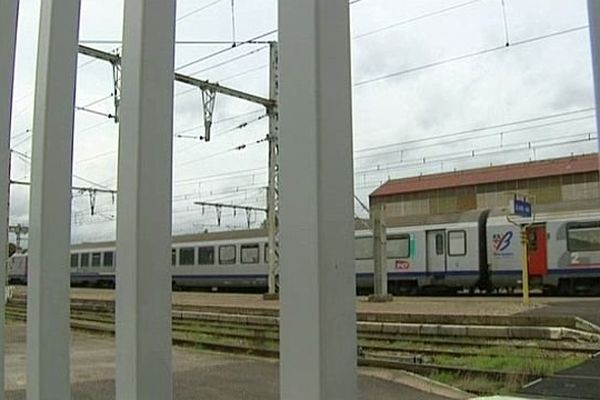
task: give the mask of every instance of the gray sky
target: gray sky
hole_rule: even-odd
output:
[[[386,179],[526,160],[592,152],[597,149],[595,137],[591,67],[585,0],[505,0],[510,47],[502,48],[506,41],[501,0],[363,0],[351,6],[353,45],[354,117],[356,192],[366,203],[370,192]],[[220,96],[216,103],[213,140],[209,143],[183,138],[174,138],[174,233],[245,227],[246,215],[223,210],[222,226],[217,228],[215,211],[192,205],[194,200],[217,201],[232,204],[265,206],[267,143],[249,145],[244,151],[230,150],[240,144],[250,144],[265,137],[268,123],[260,106]],[[77,111],[75,129],[74,174],[108,188],[116,188],[117,126],[108,118]],[[13,148],[29,155],[32,118],[39,0],[21,0],[13,123]],[[244,45],[185,68],[179,71],[264,96],[268,95],[268,51],[266,45]],[[231,0],[178,0],[177,41],[233,40]],[[97,215],[91,216],[89,196],[75,194],[73,204],[73,242],[114,239],[116,207],[110,195],[98,194],[96,202]],[[80,41],[120,41],[122,21],[122,0],[82,0]],[[109,64],[80,56],[76,105],[111,114],[112,71]],[[246,40],[277,28],[276,0],[235,0],[235,40]],[[176,84],[174,133],[194,136],[203,134],[201,93]],[[228,46],[182,44],[177,46],[176,68]],[[27,223],[28,188],[13,186],[11,200],[11,223]],[[12,179],[29,180],[29,167],[22,157],[13,157]],[[85,43],[104,50],[117,49],[118,43]],[[74,178],[74,185],[90,186],[89,182]],[[252,218],[259,224],[265,216],[258,214]],[[250,123],[244,129],[234,129],[245,121]],[[276,33],[264,39],[276,39]]]

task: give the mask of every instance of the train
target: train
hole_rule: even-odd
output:
[[[494,293],[501,290],[511,292],[522,287],[522,252],[526,251],[530,287],[540,289],[547,293],[562,295],[585,294],[600,294],[600,210],[596,202],[586,201],[539,206],[533,219],[508,216],[506,210],[473,210],[455,214],[407,217],[390,220],[386,232],[388,291],[394,295],[417,294],[434,290]],[[266,230],[257,229],[175,236],[172,242],[172,281],[174,288],[189,288],[214,290],[245,290],[266,291],[268,279],[268,251]],[[103,286],[114,287],[117,258],[114,242],[73,244],[70,256],[71,282],[75,286]],[[373,235],[369,229],[357,229],[355,233],[355,260],[357,291],[369,293],[373,286]],[[8,278],[11,284],[25,284],[27,280],[27,254],[16,254],[9,259]],[[521,227],[527,235],[527,249],[521,243]]]

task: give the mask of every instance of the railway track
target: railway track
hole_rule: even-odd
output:
[[[385,346],[360,345],[359,352],[358,365],[363,366],[392,369],[406,370],[418,373],[429,374],[436,372],[449,372],[472,376],[480,376],[496,380],[518,380],[527,381],[537,379],[539,375],[492,370],[477,369],[433,364],[419,355],[395,355],[380,355],[378,351],[397,351],[398,349]],[[200,348],[207,350],[239,354],[245,354],[264,357],[275,358],[279,357],[278,344],[278,338],[272,337],[259,337],[242,334],[225,333],[221,332],[210,335],[200,330],[183,330],[174,324],[173,329],[173,345]],[[83,318],[76,317],[71,319],[72,328],[92,333],[114,334],[114,324],[105,319]],[[24,313],[11,308],[6,311],[7,317],[23,321],[27,318]],[[474,353],[454,351],[438,351],[430,350],[431,354],[473,355]],[[199,333],[207,336],[198,336]],[[420,349],[418,353],[424,353]]]
[[[359,345],[365,350],[378,351],[391,351],[435,355],[473,356],[484,354],[491,357],[504,355],[504,346],[507,341],[497,340],[483,340],[451,338],[422,337],[393,334],[358,332]],[[278,326],[272,323],[260,324],[256,322],[242,324],[229,322],[191,320],[173,317],[173,326],[175,331],[190,334],[202,334],[242,340],[269,340],[277,342],[279,333]],[[600,351],[600,346],[589,346],[573,343],[561,344],[511,340],[509,345],[516,349],[532,349],[550,352],[589,355],[593,355]],[[85,321],[114,324],[114,316],[112,311],[84,311],[79,308],[71,312],[72,318],[79,321]],[[12,312],[20,319],[24,318],[24,307],[8,305],[7,312]],[[460,347],[461,350],[449,350],[448,347]]]
[[[524,352],[524,356],[541,363],[547,358],[577,355],[584,358],[590,357],[599,351],[600,347],[570,343],[539,343],[523,341],[481,340],[466,340],[455,338],[436,338],[410,337],[392,334],[358,332],[358,363],[362,366],[405,370],[429,376],[442,373],[493,381],[525,383],[544,376],[545,372],[512,371],[495,368],[481,368],[443,364],[435,360],[450,357],[457,360],[480,357],[499,359],[505,356],[508,347],[525,351],[533,349],[543,351],[543,353],[528,354]],[[277,358],[279,337],[278,327],[272,316],[256,315],[248,316],[236,324],[230,314],[227,318],[218,313],[201,314],[184,311],[175,314],[172,323],[174,344],[214,351]],[[74,305],[71,314],[71,324],[74,329],[95,333],[114,334],[114,311],[105,307]],[[22,321],[26,319],[24,303],[16,302],[7,304],[6,317]],[[199,316],[208,317],[204,321]]]

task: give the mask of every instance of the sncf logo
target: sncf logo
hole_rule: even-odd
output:
[[[507,249],[511,244],[514,235],[512,231],[507,231],[506,233],[502,233],[496,234],[493,235],[493,242],[494,250],[500,252],[501,252]]]

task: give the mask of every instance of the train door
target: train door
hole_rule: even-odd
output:
[[[528,247],[527,252],[528,258],[528,267],[529,275],[533,277],[541,277],[546,275],[548,270],[547,255],[547,234],[545,225],[535,225],[527,228]]]
[[[427,255],[427,272],[431,274],[440,273],[446,273],[446,255],[445,234],[445,230],[426,231]]]

